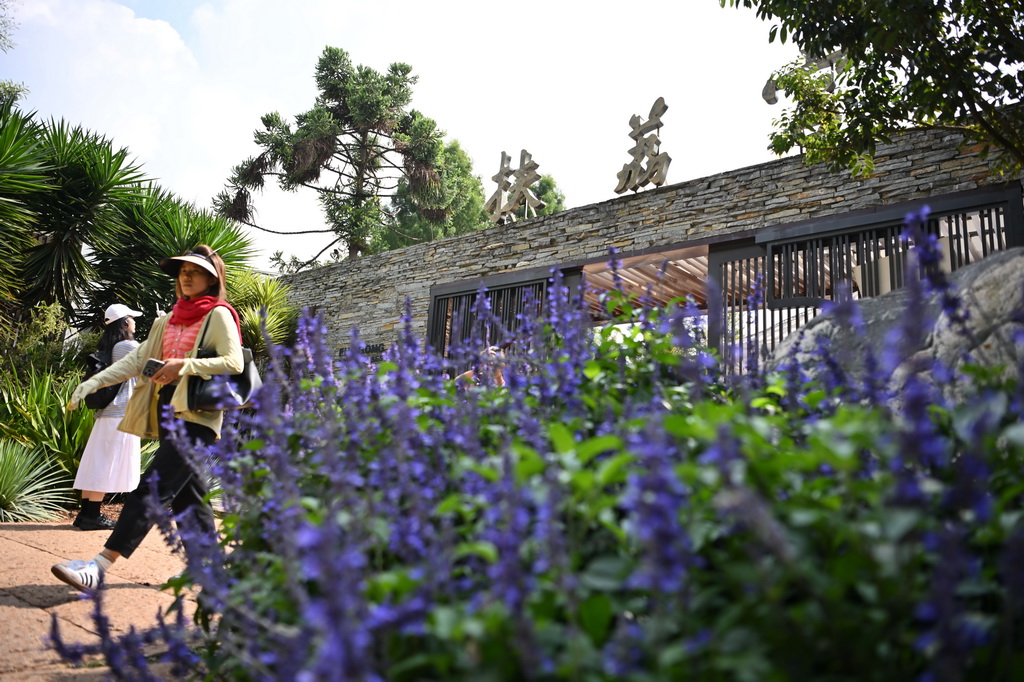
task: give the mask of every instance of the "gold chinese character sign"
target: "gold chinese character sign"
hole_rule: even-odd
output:
[[[532,213],[535,217],[538,211],[547,205],[534,195],[529,187],[540,180],[540,175],[536,172],[539,166],[525,149],[521,151],[519,168],[512,172],[510,166],[511,158],[503,151],[500,171],[491,178],[499,186],[486,202],[485,209],[490,215],[490,221],[500,224],[513,220],[516,210],[523,205],[527,205],[527,214]]]
[[[660,140],[657,133],[661,126],[661,116],[668,110],[663,97],[659,97],[651,108],[648,120],[644,121],[637,115],[633,115],[630,120],[631,131],[630,136],[636,144],[628,151],[632,158],[617,175],[618,183],[614,192],[621,193],[627,190],[635,191],[651,182],[657,187],[661,186],[667,178],[667,172],[671,159],[668,154],[660,152]]]

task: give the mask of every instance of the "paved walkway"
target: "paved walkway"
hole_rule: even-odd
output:
[[[69,642],[94,643],[98,641],[91,616],[92,601],[81,597],[79,592],[56,579],[49,570],[53,564],[68,559],[91,559],[101,548],[108,535],[106,531],[80,531],[68,523],[2,523],[0,529],[0,680],[15,682],[41,681],[96,682],[107,678],[100,656],[78,667],[65,664],[47,644],[53,614],[57,616],[63,637]],[[106,576],[107,589],[104,595],[104,611],[110,617],[112,629],[117,633],[126,632],[131,625],[145,630],[155,624],[157,609],[166,610],[173,600],[172,592],[159,590],[165,580],[182,569],[184,562],[172,553],[155,529],[130,559],[120,559]]]

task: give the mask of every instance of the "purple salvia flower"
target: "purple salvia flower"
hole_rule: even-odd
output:
[[[606,267],[612,272],[613,285],[616,290],[620,292],[625,292],[624,281],[621,276],[622,262],[618,257],[617,249],[613,247],[608,247],[609,260]]]
[[[627,514],[629,532],[639,546],[639,565],[629,580],[630,587],[651,591],[654,601],[667,597],[677,597],[682,594],[687,574],[694,560],[690,540],[682,524],[682,516],[688,504],[688,492],[675,473],[674,463],[681,459],[674,440],[652,424],[644,433],[630,436],[628,444],[630,451],[636,454],[638,467],[636,472],[630,476],[621,502]]]
[[[930,672],[939,680],[963,680],[963,669],[970,656],[971,651],[986,643],[989,636],[967,617],[966,610],[958,595],[959,584],[976,573],[972,559],[968,554],[963,530],[947,523],[931,540],[937,554],[928,600],[918,607],[917,615],[926,627],[920,645],[926,645],[932,650]]]
[[[602,653],[603,671],[613,679],[630,679],[633,674],[644,669],[647,636],[643,629],[634,619],[623,619],[618,624],[612,636],[605,645]]]
[[[190,647],[197,644],[199,640],[197,633],[192,632],[185,618],[185,610],[182,606],[180,595],[173,607],[175,614],[175,619],[173,625],[168,624],[162,611],[157,613],[158,629],[167,648],[166,652],[159,657],[161,661],[171,663],[170,673],[176,677],[184,678],[193,672],[200,663],[199,657]]]

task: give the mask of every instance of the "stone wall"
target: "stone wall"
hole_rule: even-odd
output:
[[[625,196],[555,214],[337,264],[286,277],[294,303],[315,308],[326,322],[332,346],[347,347],[349,330],[357,327],[366,343],[389,345],[394,339],[408,296],[415,332],[425,334],[431,286],[531,268],[580,264],[605,259],[608,247],[613,245],[622,255],[732,234],[982,187],[1001,183],[978,156],[979,147],[958,148],[959,136],[936,132],[908,134],[877,150],[875,175],[864,180],[852,180],[848,173],[830,173],[821,165],[805,166],[802,157],[791,157]]]

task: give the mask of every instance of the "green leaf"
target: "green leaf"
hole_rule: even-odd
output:
[[[609,634],[613,616],[612,601],[608,595],[602,593],[591,595],[580,605],[580,620],[583,627],[595,645],[599,647],[603,645]]]
[[[623,589],[625,580],[631,569],[630,563],[624,557],[607,555],[598,557],[592,560],[580,577],[581,584],[589,588],[603,592],[615,591]]]
[[[883,529],[887,537],[893,540],[898,541],[917,526],[921,519],[921,515],[919,511],[903,508],[886,509],[882,516]]]
[[[662,422],[663,428],[671,435],[682,438],[692,436],[694,431],[692,427],[690,418],[679,415],[672,414],[664,418]]]
[[[432,628],[433,634],[443,640],[452,639],[459,622],[459,616],[457,610],[449,606],[437,606],[432,611],[429,618]]]
[[[449,514],[463,509],[463,499],[461,493],[453,493],[442,500],[435,509],[435,514],[440,515]]]
[[[609,451],[622,449],[623,444],[622,440],[619,436],[613,435],[604,435],[591,438],[578,444],[576,447],[579,460],[584,464],[597,455]]]
[[[824,390],[818,389],[809,392],[805,394],[803,400],[811,410],[817,409],[821,402],[827,398],[827,394]]]
[[[573,490],[585,497],[593,488],[595,481],[595,475],[593,471],[584,469],[572,472],[570,476],[570,480]]]
[[[379,602],[389,599],[398,599],[416,587],[418,581],[413,579],[406,570],[396,570],[377,573],[370,576],[368,580],[368,592],[374,600]]]
[[[1024,448],[1024,423],[1017,423],[1006,428],[1003,432],[1003,437],[1011,444],[1018,448]]]
[[[515,474],[518,481],[523,482],[540,473],[545,469],[545,460],[532,448],[526,446],[516,442],[512,447],[513,451],[518,455],[518,460],[515,465]]]
[[[473,555],[478,556],[493,564],[497,562],[498,558],[498,552],[497,548],[493,543],[486,541],[476,541],[474,542],[465,542],[457,545],[454,554],[456,559],[462,558]]]
[[[553,423],[548,426],[548,435],[556,452],[561,453],[566,453],[575,449],[575,440],[572,433],[564,424],[558,423]]]
[[[822,513],[816,510],[803,508],[801,509],[793,509],[788,512],[790,524],[796,527],[801,527],[813,525],[821,519]]]
[[[599,486],[603,487],[613,483],[619,483],[625,480],[624,470],[633,460],[633,456],[629,453],[622,453],[603,462],[598,471],[596,477],[596,481]]]
[[[398,366],[394,362],[388,361],[382,361],[377,366],[376,376],[380,377],[392,373],[397,372]]]
[[[501,475],[499,471],[493,467],[475,462],[464,462],[464,465],[467,470],[475,472],[490,482],[494,482],[500,479]]]

